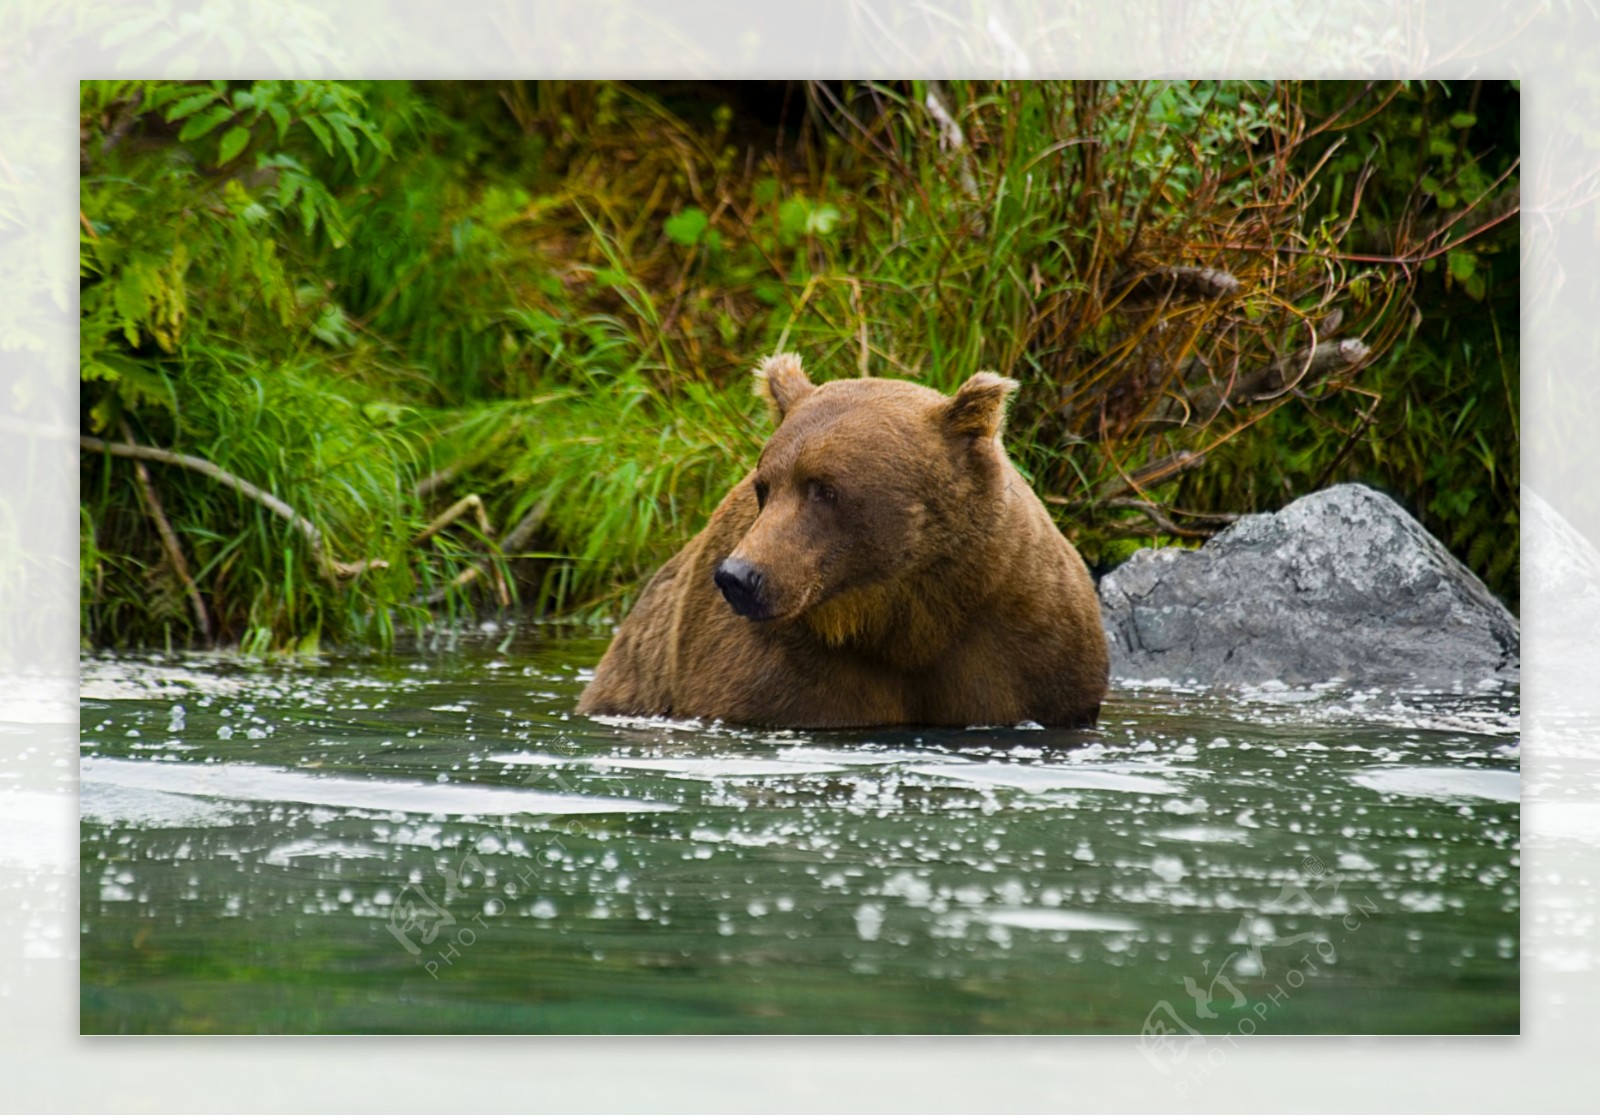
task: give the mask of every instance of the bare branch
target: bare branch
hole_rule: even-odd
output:
[[[459,500],[438,516],[410,540],[413,545],[419,545],[427,540],[470,510],[476,510],[487,534],[487,522],[481,498],[475,494],[470,494]]]
[[[366,570],[387,567],[386,561],[370,559],[355,563],[346,563],[333,560],[327,554],[321,531],[311,522],[278,497],[204,459],[159,448],[127,443],[112,442],[86,435],[79,435],[81,449],[138,460],[145,460],[174,465],[200,473],[260,504],[286,521],[308,541],[315,560],[326,578],[351,577]]]
[[[1292,387],[1309,386],[1334,372],[1357,366],[1369,356],[1369,348],[1357,338],[1322,341],[1313,347],[1302,348],[1269,364],[1233,378],[1204,384],[1182,398],[1166,398],[1151,414],[1146,422],[1186,425],[1194,421],[1203,425],[1213,420],[1226,404],[1267,399]]]
[[[155,525],[173,570],[183,586],[198,627],[205,645],[210,646],[214,642],[208,611],[192,575],[176,534],[165,514],[163,507],[143,460],[134,458],[134,467],[149,515]],[[121,427],[129,445],[137,444],[125,419]]]
[[[413,545],[419,545],[469,511],[473,513],[483,537],[489,540],[492,536],[492,528],[481,498],[475,494],[469,494],[458,501],[437,517],[411,540]],[[498,597],[502,607],[510,607],[509,591],[499,567],[495,566],[493,571]],[[463,584],[472,578],[463,576],[457,580]],[[469,575],[476,576],[475,572],[468,570]]]
[[[1174,266],[1157,268],[1146,272],[1121,278],[1115,286],[1111,301],[1120,309],[1129,310],[1164,303],[1220,300],[1237,294],[1241,286],[1239,279],[1229,272],[1212,268]]]
[[[1205,454],[1184,450],[1150,463],[1130,474],[1125,474],[1106,483],[1097,491],[1093,499],[1098,503],[1104,503],[1130,491],[1139,490],[1148,485],[1162,482],[1198,467],[1204,463]]]
[[[1075,512],[1089,512],[1105,510],[1132,510],[1140,513],[1156,527],[1159,534],[1190,538],[1210,538],[1238,519],[1237,515],[1188,513],[1175,508],[1169,509],[1147,500],[1116,498],[1104,500],[1075,500],[1046,494],[1043,498],[1046,503]],[[1219,522],[1217,527],[1200,526],[1186,527],[1176,523],[1170,515],[1183,515]],[[1130,531],[1126,533],[1142,536],[1147,535],[1146,531]]]
[[[553,504],[553,497],[547,494],[505,534],[496,547],[500,555],[513,554],[524,546],[543,522]],[[423,598],[423,603],[431,605],[441,603],[452,589],[466,586],[483,574],[485,564],[481,562],[462,571],[453,578],[449,586],[435,591]],[[504,603],[508,603],[505,589],[502,582],[501,591]],[[496,577],[500,576],[497,568]]]

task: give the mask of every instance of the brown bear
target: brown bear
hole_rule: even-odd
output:
[[[866,377],[813,384],[795,355],[778,354],[761,361],[755,379],[778,424],[753,471],[731,490],[703,530],[657,572],[620,628],[580,700],[579,713],[695,717],[754,725],[823,728],[884,725],[1086,725],[1095,722],[1108,682],[1108,655],[1095,588],[1082,560],[1004,452],[999,436],[1013,381],[985,371],[971,376],[951,398],[908,381]]]

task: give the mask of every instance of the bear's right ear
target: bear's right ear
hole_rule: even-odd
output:
[[[756,393],[766,400],[772,412],[775,423],[781,423],[786,415],[816,388],[804,370],[800,356],[790,353],[777,353],[761,360],[754,373]]]
[[[970,437],[980,441],[991,441],[998,435],[1003,425],[1006,405],[1010,396],[1020,385],[1014,380],[984,370],[971,376],[943,406],[942,417],[946,430],[954,435]]]

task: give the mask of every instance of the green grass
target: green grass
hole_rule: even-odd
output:
[[[196,586],[184,586],[128,459],[82,454],[83,637],[93,645],[193,645],[196,593],[212,617],[212,642],[261,650],[372,642],[501,607],[502,582],[517,609],[541,615],[617,616],[752,461],[769,429],[747,383],[754,360],[782,346],[800,352],[815,376],[904,375],[946,390],[985,367],[1023,381],[1007,443],[1090,561],[1105,566],[1150,542],[1195,545],[1234,513],[1272,509],[1321,484],[1359,478],[1396,494],[1504,596],[1515,596],[1517,456],[1515,221],[1402,267],[1369,258],[1433,253],[1439,239],[1369,246],[1393,227],[1418,229],[1514,188],[1515,97],[1505,88],[1268,83],[849,83],[792,87],[793,113],[776,121],[720,86],[586,83],[85,82],[83,89],[82,379],[85,434],[198,456],[283,500],[321,531],[329,558],[363,572],[330,577],[301,530],[210,477],[165,464],[147,466]],[[1313,335],[1364,340],[1370,359],[1195,413],[1198,400],[1308,343]],[[1170,266],[1222,268],[1238,281],[1226,298],[1142,297],[1141,277]],[[421,528],[466,495],[480,497],[490,529],[469,515],[420,543]],[[1197,466],[1129,487],[1140,468],[1185,452]],[[931,95],[960,126],[960,143],[927,105]]]

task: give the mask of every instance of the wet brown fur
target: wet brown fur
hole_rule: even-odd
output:
[[[1004,453],[999,434],[1013,382],[987,372],[975,375],[951,398],[907,381],[865,378],[812,385],[794,356],[783,354],[763,360],[756,381],[779,423],[755,471],[734,486],[704,529],[657,573],[620,629],[579,702],[579,713],[716,718],[738,723],[801,727],[1003,724],[1081,725],[1094,722],[1105,692],[1108,660],[1096,593],[1081,559]],[[719,563],[733,554],[763,569],[772,618],[755,621],[737,615],[712,581]],[[770,488],[765,506],[758,509],[757,480]]]

